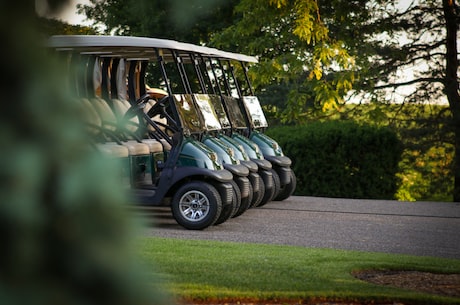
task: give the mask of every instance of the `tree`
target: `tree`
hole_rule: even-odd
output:
[[[454,0],[437,1],[431,0],[414,1],[404,8],[404,2],[377,0],[330,1],[317,5],[315,1],[288,1],[250,1],[242,0],[236,8],[238,18],[232,27],[215,36],[214,43],[219,46],[259,56],[260,64],[253,68],[253,83],[263,97],[265,91],[282,86],[289,88],[289,92],[274,110],[280,112],[285,121],[300,123],[305,120],[315,105],[323,110],[339,108],[340,104],[351,99],[369,102],[400,103],[414,103],[439,101],[442,97],[448,100],[451,116],[449,126],[455,137],[456,155],[452,172],[455,176],[454,201],[460,201],[460,130],[459,126],[460,108],[458,78],[458,51],[457,47],[459,19],[459,8]],[[450,142],[448,131],[444,139]],[[323,70],[318,74],[318,66]],[[353,59],[354,67],[350,65]]]
[[[276,110],[281,111],[281,118],[285,121],[305,121],[307,112],[312,108],[319,107],[324,110],[334,108],[343,102],[343,97],[351,88],[355,77],[353,69],[354,58],[350,56],[342,41],[330,33],[328,26],[315,0],[304,1],[248,0],[242,0],[236,7],[235,24],[214,36],[211,44],[218,47],[258,56],[260,61],[251,71],[253,85],[259,92],[262,87],[262,92],[271,86],[276,90],[278,84],[290,88],[285,104]]]
[[[258,74],[256,86],[269,84],[277,80],[289,80],[296,78],[291,84],[297,89],[290,90],[292,97],[283,117],[299,117],[297,105],[305,100],[305,95],[297,95],[299,83],[309,91],[308,96],[316,96],[317,105],[321,101],[321,108],[332,108],[337,103],[342,102],[342,95],[350,89],[354,76],[351,70],[343,70],[351,68],[353,60],[342,46],[340,41],[328,38],[328,30],[320,18],[316,0],[288,2],[280,0],[228,1],[197,0],[186,2],[178,0],[168,2],[160,1],[107,0],[101,1],[91,0],[91,5],[79,5],[79,11],[95,21],[95,25],[103,25],[106,32],[119,34],[158,37],[224,47],[228,50],[234,50],[254,55],[262,54],[262,62],[254,73]],[[301,74],[308,74],[307,78],[299,79]],[[331,77],[331,81],[325,81],[324,75]],[[232,14],[237,3],[236,15]],[[290,55],[288,50],[293,50]]]
[[[43,17],[39,17],[37,21],[38,27],[37,32],[42,33],[46,37],[53,35],[93,35],[97,33],[97,31],[91,27],[78,25],[71,25],[59,20],[55,19],[51,19]]]
[[[371,18],[366,22],[355,24],[358,33],[373,33],[367,38],[360,35],[359,44],[349,43],[361,55],[359,65],[360,73],[355,86],[356,92],[364,92],[370,94],[370,99],[381,100],[383,96],[388,102],[409,103],[427,103],[438,102],[443,99],[447,100],[451,114],[445,139],[454,145],[455,153],[452,170],[454,177],[454,186],[453,197],[454,201],[460,201],[460,107],[458,50],[457,43],[460,20],[458,7],[455,0],[438,1],[428,0],[421,0],[410,3],[407,7],[396,6],[391,2],[377,3]],[[448,136],[449,131],[453,133],[454,137],[451,141]],[[408,73],[412,73],[412,77],[404,77]]]
[[[460,16],[459,9],[454,0],[442,0],[446,32],[446,70],[444,83],[444,87],[453,117],[453,127],[455,134],[455,155],[453,171],[454,173],[454,192],[453,196],[455,202],[460,202],[460,103],[459,80],[459,72],[458,47],[457,43],[460,20]]]
[[[154,1],[144,0],[91,0],[89,5],[78,5],[78,11],[94,21],[94,26],[101,26],[104,32],[123,35],[143,36],[170,39],[193,43],[204,43],[208,41],[213,33],[222,29],[231,24],[233,7],[238,0],[225,1],[221,0],[198,0],[184,1],[180,0],[164,1],[158,0]]]
[[[281,0],[233,1],[223,1],[197,0],[186,2],[177,0],[168,2],[160,1],[107,0],[101,1],[91,0],[91,5],[79,5],[79,12],[86,15],[89,19],[95,20],[94,25],[102,25],[108,33],[166,38],[223,47],[228,50],[233,50],[261,56],[261,63],[253,74],[257,74],[255,86],[265,86],[274,82],[285,82],[293,86],[283,117],[300,119],[305,113],[297,111],[308,101],[312,99],[324,109],[332,108],[343,101],[342,97],[351,87],[354,77],[352,69],[354,59],[349,56],[341,41],[328,36],[328,29],[320,18],[318,6],[316,0],[290,2]],[[236,14],[231,13],[237,3]]]

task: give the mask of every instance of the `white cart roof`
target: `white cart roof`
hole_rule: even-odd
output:
[[[62,51],[74,51],[83,54],[92,54],[100,56],[118,56],[130,59],[152,59],[156,57],[156,50],[172,50],[178,51],[181,54],[193,53],[218,58],[257,63],[257,58],[247,55],[222,51],[214,48],[207,47],[165,39],[142,37],[120,36],[86,35],[57,35],[49,38],[47,46]],[[168,57],[168,53],[163,55]]]

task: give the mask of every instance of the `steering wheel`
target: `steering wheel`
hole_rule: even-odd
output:
[[[164,113],[165,114],[166,113],[165,109],[165,105],[168,100],[170,96],[168,95],[163,97],[159,100],[151,107],[147,113],[150,118],[151,118],[157,115],[160,115],[160,117],[165,117]]]
[[[150,95],[147,93],[143,95],[137,100],[135,102],[126,112],[124,115],[124,119],[129,119],[137,115],[139,111],[140,111],[144,108],[146,104],[149,100],[150,99]]]
[[[175,127],[153,119],[155,116],[160,115],[160,119],[166,117],[169,123],[170,116],[168,115],[167,115],[165,107],[166,107],[165,103],[166,104],[170,97],[169,95],[166,95],[156,102],[146,114],[149,118],[149,120],[173,134],[178,131]]]

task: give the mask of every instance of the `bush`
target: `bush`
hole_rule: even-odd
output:
[[[361,125],[351,122],[330,121],[330,122],[318,122],[303,126],[292,126],[276,127],[268,130],[266,134],[277,140],[283,149],[285,154],[293,160],[293,168],[297,177],[297,188],[295,194],[301,195],[353,198],[394,199],[398,186],[397,174],[402,151],[402,146],[395,133],[388,129]]]

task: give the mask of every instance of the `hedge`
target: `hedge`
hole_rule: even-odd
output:
[[[352,122],[331,121],[329,122],[317,122],[301,126],[293,126],[273,127],[267,130],[267,135],[277,140],[283,149],[284,153],[292,159],[294,171],[297,177],[297,187],[294,195],[318,196],[344,198],[393,199],[398,187],[398,181],[396,175],[402,152],[402,144],[394,132],[389,129],[357,124]]]

